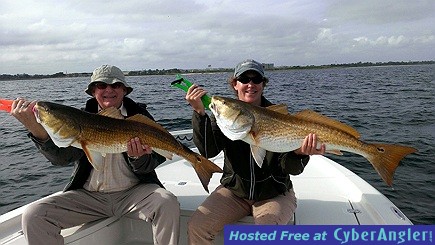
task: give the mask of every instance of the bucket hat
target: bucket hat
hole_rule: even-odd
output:
[[[94,70],[92,74],[90,84],[89,82],[87,89],[84,91],[88,94],[92,96],[92,87],[94,83],[98,82],[102,82],[108,84],[121,83],[126,87],[127,91],[126,95],[127,95],[132,92],[133,88],[126,82],[124,74],[118,67],[110,65],[102,65]]]

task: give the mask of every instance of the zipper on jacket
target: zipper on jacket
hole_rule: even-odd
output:
[[[207,129],[208,117],[205,118],[204,131],[204,142],[205,154],[205,158],[209,159],[208,158],[207,143]]]
[[[250,176],[251,174],[250,182],[249,199],[253,200],[254,199],[255,185],[256,181],[255,180],[255,167],[252,155],[250,151],[249,150],[250,164]]]

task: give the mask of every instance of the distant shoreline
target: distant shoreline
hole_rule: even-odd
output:
[[[270,70],[313,69],[341,68],[360,67],[385,66],[408,65],[414,65],[435,64],[435,61],[421,61],[395,62],[389,61],[391,62],[364,62],[350,63],[340,64],[318,65],[296,66],[288,66],[266,67],[266,70]],[[175,68],[173,69],[162,69],[133,71],[129,71],[125,72],[126,77],[127,76],[160,75],[170,75],[192,73],[208,73],[227,72],[231,72],[234,68],[218,68],[196,69],[181,69]],[[0,81],[17,80],[42,79],[47,78],[79,77],[90,77],[92,73],[70,73],[58,72],[58,73],[47,75],[39,75],[41,74],[30,75],[25,73],[12,75],[8,74],[4,74],[0,75]]]

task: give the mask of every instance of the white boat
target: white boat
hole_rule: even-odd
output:
[[[386,197],[373,187],[354,173],[337,163],[323,156],[313,156],[302,174],[291,177],[294,187],[298,205],[293,220],[287,225],[412,225],[411,221]],[[123,218],[109,218],[63,230],[61,234],[65,237],[65,244],[77,245],[82,244],[153,244],[153,238],[150,224],[142,221],[121,217]],[[190,163],[179,157],[164,163],[156,169],[159,178],[167,189],[177,195],[181,210],[181,227],[180,244],[187,244],[187,221],[193,212],[208,194],[203,188]],[[0,244],[17,245],[27,244],[21,230],[21,216],[26,205],[0,216]],[[209,190],[214,190],[219,184],[221,174],[214,174],[209,185]],[[223,152],[211,160],[221,167],[223,166]],[[191,134],[192,130],[172,131],[173,135],[179,136]],[[253,223],[252,217],[245,217],[237,224],[249,224]],[[216,244],[223,244],[224,239],[222,231],[216,240]]]

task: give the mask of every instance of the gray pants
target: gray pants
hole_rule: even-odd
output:
[[[60,233],[61,229],[73,227],[85,223],[100,219],[114,216],[119,217],[125,215],[130,218],[145,220],[152,223],[155,244],[177,244],[179,237],[179,226],[180,208],[176,197],[170,192],[155,184],[139,184],[128,190],[112,193],[90,192],[83,189],[65,192],[61,194],[35,203],[29,206],[23,214],[22,219],[23,232],[29,244],[64,244],[64,240]]]
[[[255,224],[285,225],[292,219],[297,206],[295,194],[292,188],[284,195],[279,195],[271,199],[255,202],[257,201],[243,199],[235,195],[228,189],[221,185],[212,192],[193,214],[188,223],[188,243],[198,245],[213,244],[216,235],[223,230],[226,224],[231,224],[250,214],[253,216]]]

